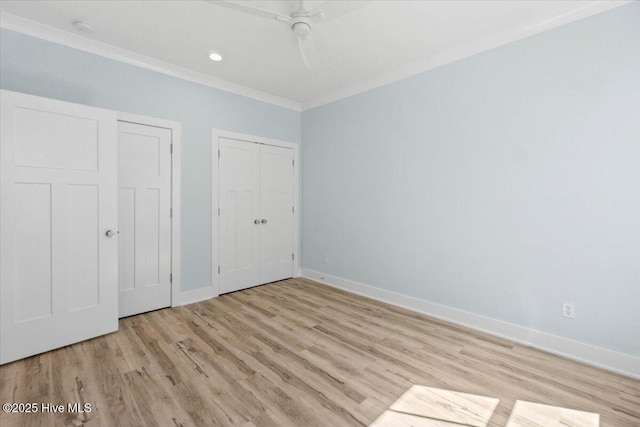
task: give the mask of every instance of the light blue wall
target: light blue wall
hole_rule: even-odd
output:
[[[189,290],[209,285],[211,280],[211,128],[218,128],[295,142],[300,141],[300,113],[226,92],[154,72],[3,29],[0,34],[0,88],[110,109],[182,122],[182,290]]]
[[[632,4],[546,32],[302,114],[303,266],[315,270],[640,357],[640,4]],[[562,301],[576,303],[576,320],[561,318]]]

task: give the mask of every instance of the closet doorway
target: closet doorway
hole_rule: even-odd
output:
[[[217,181],[212,184],[218,189],[213,211],[218,213],[217,221],[218,239],[213,239],[214,253],[214,265],[218,266],[218,293],[226,293],[295,276],[297,272],[297,170],[296,166],[297,146],[283,142],[222,132],[214,136],[217,147],[217,158],[213,159],[217,166]]]

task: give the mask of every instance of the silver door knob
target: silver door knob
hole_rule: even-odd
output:
[[[105,234],[108,238],[111,238],[117,234],[112,230],[107,230]]]
[[[255,219],[254,222],[254,224],[260,224],[260,220],[259,219]]]
[[[267,220],[266,219],[262,219],[261,222],[262,224],[266,224],[267,222]]]

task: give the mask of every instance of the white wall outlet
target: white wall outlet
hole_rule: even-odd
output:
[[[328,256],[326,255],[322,255],[322,263],[324,264],[328,264]]]
[[[570,318],[575,318],[575,305],[571,303],[568,303],[564,302],[562,308],[562,313],[563,317]]]

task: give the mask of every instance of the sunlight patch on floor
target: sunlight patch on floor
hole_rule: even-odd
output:
[[[395,402],[377,419],[372,423],[370,427],[400,427],[404,426],[427,427],[458,427],[462,426],[477,427],[486,427],[500,399],[422,386],[414,385]]]
[[[551,426],[574,427],[599,427],[599,414],[546,405],[523,401],[516,401],[506,427],[546,427]]]

